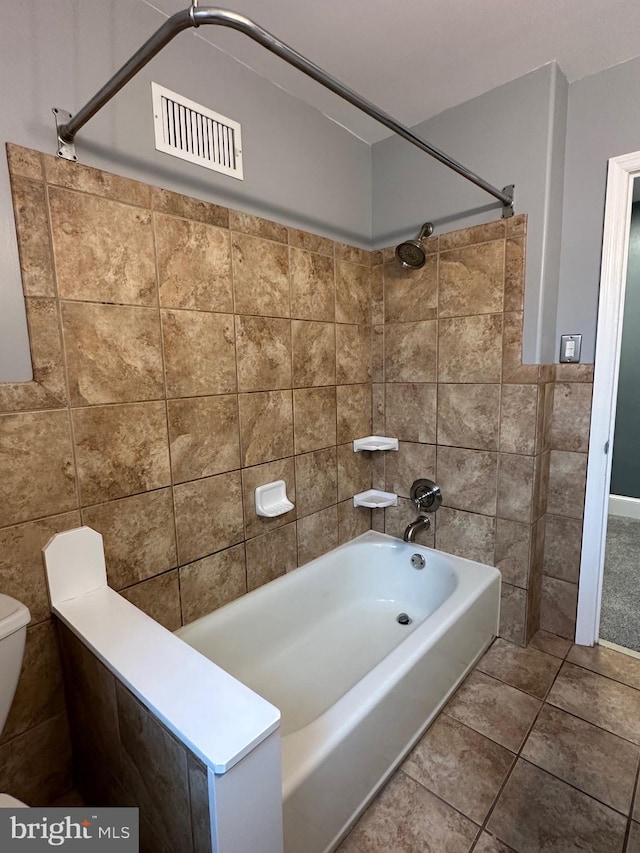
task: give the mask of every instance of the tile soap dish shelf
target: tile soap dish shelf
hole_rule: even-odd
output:
[[[399,442],[397,438],[387,437],[373,435],[366,437],[357,439],[353,441],[353,448],[354,452],[365,451],[378,451],[393,450],[397,451]]]
[[[382,491],[374,489],[371,489],[353,496],[353,507],[361,506],[369,508],[381,508],[394,506],[398,506],[398,498],[397,494]]]
[[[288,500],[286,493],[286,484],[284,480],[280,480],[260,486],[255,489],[255,507],[257,515],[264,517],[274,517],[285,514],[294,508],[294,504]]]

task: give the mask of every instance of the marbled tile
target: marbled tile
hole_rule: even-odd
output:
[[[337,502],[337,489],[338,477],[336,447],[329,448],[301,455],[295,456],[295,470],[298,517],[309,515]]]
[[[75,409],[72,415],[81,505],[86,506],[170,485],[170,468],[165,403],[149,402]]]
[[[381,383],[374,383],[372,386],[372,433],[376,435],[385,435],[385,385]],[[434,395],[434,403],[435,401],[435,393]]]
[[[498,506],[497,511],[500,518],[527,523],[533,522],[534,457],[513,454],[499,453],[498,487]]]
[[[377,265],[372,268],[371,273],[371,324],[383,324],[385,320],[384,293],[384,274],[382,265]]]
[[[152,206],[155,211],[226,228],[229,226],[229,212],[228,208],[200,200],[164,189],[152,187],[151,192]]]
[[[371,381],[371,326],[337,324],[336,329],[336,378],[337,384],[349,384],[366,383]]]
[[[640,691],[570,663],[565,662],[547,699],[549,703],[636,744],[640,744]]]
[[[625,853],[640,853],[640,823],[631,820],[629,836]]]
[[[550,463],[550,453],[549,451],[536,455],[534,463],[533,509],[532,520],[538,520],[545,516],[547,512],[549,483]]]
[[[418,478],[426,478],[436,481],[436,448],[432,445],[401,441],[397,451],[385,452],[383,459],[385,463],[385,490],[409,498],[412,483]]]
[[[545,704],[524,746],[522,757],[605,804],[627,815],[630,810],[640,749],[614,735],[549,705]]]
[[[293,320],[291,325],[292,329],[292,359],[293,387],[305,387],[329,385],[335,384],[336,368],[336,358],[335,325],[331,323]]]
[[[337,443],[344,443],[370,435],[372,427],[372,388],[371,384],[338,386],[336,390],[337,412]]]
[[[552,449],[557,450],[588,452],[589,446],[589,435],[591,416],[591,409],[592,387],[591,383],[561,382],[555,382],[554,398],[550,440]]]
[[[256,538],[246,541],[247,557],[247,587],[248,591],[255,589],[296,568],[297,564],[297,526],[295,522],[285,525]]]
[[[503,310],[505,240],[500,240],[448,251],[441,251],[439,257],[439,283],[438,290],[439,300],[438,317],[455,317],[497,313]]]
[[[122,782],[143,815],[151,824],[163,848],[167,850],[179,850],[184,847],[184,838],[191,838],[190,805],[187,763],[187,749],[118,681],[116,685],[120,739],[122,747]],[[151,775],[154,784],[149,784]]]
[[[4,791],[11,791],[12,795],[34,806],[43,806],[51,802],[71,788],[72,784],[72,757],[66,713],[61,713],[0,746],[0,787]]]
[[[444,505],[454,508],[494,516],[496,512],[498,463],[497,453],[453,447],[439,446],[437,450],[437,479],[442,491]]]
[[[162,398],[164,394],[161,342],[160,319],[158,311],[150,308],[86,303],[61,302],[61,310],[71,406],[142,401]]]
[[[541,705],[539,700],[480,672],[473,671],[458,691],[445,707],[445,713],[477,731],[499,744],[514,752],[518,751]]]
[[[26,297],[25,302],[34,384],[38,383],[43,398],[48,393],[55,396],[53,400],[47,400],[29,407],[28,403],[18,406],[20,410],[47,408],[60,408],[67,403],[67,386],[62,348],[61,328],[59,318],[59,303],[53,299],[37,297]],[[24,384],[0,383],[0,389],[10,390],[13,386],[18,392],[29,386]],[[11,405],[4,406],[4,411],[12,411]],[[0,400],[2,406],[2,395]]]
[[[523,311],[524,307],[525,261],[525,241],[522,236],[506,239],[505,251],[504,310],[508,312]]]
[[[352,500],[346,500],[338,503],[338,520],[339,546],[371,529],[372,514],[373,510],[363,507],[354,507]]]
[[[437,321],[421,321],[419,322],[386,324],[385,328],[384,341],[384,356],[385,376],[386,382],[436,382],[437,346]]]
[[[330,446],[336,444],[337,426],[336,390],[334,386],[309,389],[298,389],[293,392],[295,447],[296,454],[304,453]]]
[[[527,594],[525,635],[523,645],[529,645],[532,637],[538,632],[540,621],[540,615],[542,603],[542,575],[538,572],[532,572],[532,576]]]
[[[544,576],[542,583],[542,597],[540,627],[559,636],[573,640],[575,633],[578,589],[577,584]]]
[[[502,388],[500,415],[500,448],[502,452],[532,455],[536,452],[537,416],[538,386],[532,385],[505,385]]]
[[[208,768],[187,748],[187,754],[189,785],[191,820],[194,853],[212,853],[212,838],[208,778]]]
[[[483,831],[473,849],[473,853],[513,853],[513,849],[509,847],[487,832]]]
[[[505,582],[526,589],[529,585],[532,526],[531,525],[498,518],[496,526],[495,566],[499,569]]]
[[[438,512],[436,538],[436,547],[448,553],[474,560],[489,565],[493,565],[495,546],[495,518],[487,516],[466,512],[442,506]]]
[[[0,415],[0,468],[3,472],[0,482],[0,527],[12,525],[29,519],[66,512],[75,508],[77,504],[75,478],[68,413],[63,411]]]
[[[571,649],[567,658],[570,662],[592,671],[640,690],[640,660],[629,655],[598,645],[591,647],[574,645]]]
[[[240,467],[238,401],[235,395],[189,398],[168,401],[168,420],[173,482],[177,483],[217,474]]]
[[[219,312],[233,312],[233,293],[231,275],[231,258],[229,234],[228,230],[196,222],[156,214],[154,218],[160,301],[162,307]]]
[[[384,289],[384,322],[401,322],[431,320],[437,316],[437,289],[438,255],[427,256],[424,267],[416,270],[405,269],[394,259],[383,266]]]
[[[23,178],[14,176],[11,181],[16,232],[19,251],[23,294],[27,296],[55,297],[54,269],[49,234],[48,215],[44,185]]]
[[[527,214],[518,214],[520,215],[515,215],[505,220],[507,237],[512,236],[525,235],[527,231]]]
[[[108,584],[117,591],[175,567],[177,563],[173,501],[171,489],[161,489],[86,508],[82,511],[83,523],[102,534],[106,561]]]
[[[438,382],[495,383],[500,382],[501,376],[502,315],[484,315],[480,316],[439,320],[438,363]]]
[[[174,497],[179,563],[182,565],[239,543],[243,538],[243,510],[240,472],[232,472],[180,485],[174,486]]]
[[[247,585],[245,561],[245,543],[235,546],[181,567],[179,571],[182,622],[186,625],[247,593]]]
[[[550,448],[551,425],[553,410],[553,396],[554,383],[549,382],[538,384],[538,396],[536,426],[536,446],[535,453],[547,452]]]
[[[369,267],[371,266],[371,252],[367,250],[349,244],[345,244],[340,242],[335,242],[335,255],[336,259],[359,264]]]
[[[482,224],[452,231],[440,235],[440,251],[442,252],[463,246],[503,239],[505,236],[505,224],[506,220],[502,219],[497,220]]]
[[[141,207],[149,207],[152,188],[147,184],[75,162],[72,163],[56,156],[44,155],[45,178],[47,183],[73,190],[103,197]]]
[[[295,318],[333,322],[335,318],[335,296],[334,263],[333,258],[300,249],[291,248],[290,253],[291,302],[291,316]]]
[[[532,383],[537,384],[539,375],[539,365],[522,365],[522,345],[523,311],[510,311],[504,313],[502,364],[502,383],[514,383],[519,384]]]
[[[547,653],[563,659],[565,658],[572,645],[570,641],[549,632],[541,629],[533,637],[530,642],[530,647],[538,649]]]
[[[368,267],[342,260],[336,260],[335,270],[336,280],[336,322],[340,323],[361,324],[371,324],[371,271]]]
[[[292,387],[292,360],[291,321],[268,317],[236,316],[236,343],[238,374],[238,387],[240,391],[263,391],[277,389],[287,389]]]
[[[80,516],[77,511],[65,514],[42,519],[11,527],[6,527],[0,530],[0,591],[21,600],[29,609],[31,616],[31,624],[50,618],[50,611],[44,567],[41,550],[55,533],[81,526]]]
[[[298,248],[328,256],[333,259],[334,253],[334,244],[332,240],[313,233],[289,227],[288,232],[289,246]]]
[[[229,210],[229,228],[234,231],[255,236],[282,243],[288,243],[288,230],[285,226],[273,221],[244,212],[235,210]]]
[[[338,501],[345,500],[371,488],[371,454],[367,452],[354,453],[352,443],[340,445],[337,449]]]
[[[548,514],[546,518],[546,529],[544,553],[544,573],[549,576],[573,583],[577,583],[579,578],[581,554],[582,524],[581,520],[562,517]]]
[[[528,598],[532,593],[504,582],[501,584],[500,601],[500,612],[499,635],[511,643],[521,646],[525,646],[527,641],[527,612]]]
[[[167,394],[168,398],[231,393],[236,391],[236,358],[233,317],[227,314],[209,313],[199,311],[161,310]]]
[[[640,820],[640,791],[637,787],[636,793],[632,816],[634,820]]]
[[[400,384],[388,383],[384,388],[385,433],[405,441],[435,444],[436,440],[436,419],[437,409],[435,384]]]
[[[383,382],[385,378],[384,345],[385,329],[384,325],[375,325],[372,327],[371,350],[371,373],[373,382]]]
[[[373,510],[373,521],[380,514],[384,513],[384,526],[381,532],[402,539],[407,526],[417,518],[418,513],[412,501],[404,498],[398,498],[398,505],[394,507],[389,507],[383,510]],[[415,543],[428,547],[435,547],[435,517],[429,519],[429,527],[418,532],[415,538]]]
[[[535,649],[529,648],[519,648],[498,638],[477,665],[477,669],[523,691],[542,699],[550,688],[561,665],[561,661],[557,658]]]
[[[337,506],[334,505],[297,521],[297,529],[298,566],[304,564],[326,553],[338,545],[338,515]]]
[[[37,625],[28,628],[23,661],[20,676],[13,701],[0,738],[0,744],[32,728],[62,712],[65,706],[62,673],[54,624],[50,619]]]
[[[61,298],[75,299],[111,303],[152,306],[157,298],[155,260],[151,215],[149,211],[105,199],[50,187],[49,200],[58,291]]]
[[[233,284],[235,307],[236,313],[279,317],[290,317],[289,272],[289,251],[287,246],[259,238],[232,232]]]
[[[486,827],[521,853],[580,853],[587,850],[591,853],[621,853],[627,819],[526,761],[519,760]]]
[[[585,382],[589,383],[593,382],[594,374],[594,364],[582,363],[559,363],[555,365],[555,382]]]
[[[470,821],[402,772],[397,772],[381,793],[372,803],[346,839],[338,849],[337,853],[411,853],[468,853],[478,828]]]
[[[249,466],[288,456],[293,455],[293,412],[291,391],[273,391],[249,394],[240,394],[238,398],[240,425],[241,459],[243,466]]]
[[[33,180],[42,181],[44,176],[43,174],[42,157],[40,153],[32,149],[7,142],[5,146],[6,152],[8,169],[11,176],[19,176],[29,178]]]
[[[483,822],[515,759],[511,752],[449,716],[444,714],[439,716],[402,765],[401,770],[478,824]]]
[[[258,536],[292,521],[297,517],[297,499],[294,458],[287,458],[241,470],[242,471],[245,535],[247,539]],[[294,509],[282,515],[270,518],[258,516],[255,509],[255,489],[259,486],[279,480],[284,480],[286,485],[286,491],[289,501],[294,504]]]
[[[579,518],[583,517],[586,478],[587,454],[574,452],[552,450],[550,454],[550,464],[547,506],[548,514]]]
[[[486,384],[442,384],[438,385],[438,444],[466,448],[494,451],[498,450],[498,442],[500,415],[500,400],[501,392],[500,385]]]
[[[181,626],[180,592],[178,570],[176,569],[150,578],[120,591],[121,595],[168,630],[175,631]]]

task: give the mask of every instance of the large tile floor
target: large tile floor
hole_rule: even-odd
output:
[[[640,853],[640,796],[637,792],[640,751],[640,660],[606,649],[580,647],[541,631],[526,650],[497,639],[339,848],[340,853],[523,853]]]

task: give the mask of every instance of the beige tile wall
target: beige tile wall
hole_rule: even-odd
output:
[[[553,368],[521,365],[526,217],[520,216],[430,238],[426,243],[429,258],[419,271],[404,271],[393,258],[393,249],[373,255],[373,369],[374,431],[400,438],[400,450],[374,459],[374,484],[400,494],[400,507],[374,512],[373,526],[397,536],[417,514],[409,498],[411,482],[421,476],[435,479],[442,488],[444,503],[421,540],[442,550],[498,566],[503,575],[501,635],[523,645],[537,628],[540,604],[547,485],[550,457],[549,437]]]
[[[371,485],[370,458],[352,453],[351,440],[371,433],[371,254],[324,238],[10,145],[8,151],[33,358],[34,382],[0,386],[0,590],[26,602],[32,613],[22,678],[0,745],[0,788],[36,805],[50,801],[70,786],[69,745],[58,653],[51,622],[40,550],[53,533],[85,523],[104,534],[109,584],[171,630],[196,618],[370,528],[370,510],[352,508],[351,496]],[[255,486],[283,478],[296,509],[274,520],[258,518],[253,505]]]

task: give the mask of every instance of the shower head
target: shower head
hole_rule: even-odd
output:
[[[395,252],[397,258],[401,265],[406,269],[417,269],[422,267],[425,263],[426,257],[426,253],[422,245],[422,238],[430,236],[433,232],[433,227],[432,223],[425,223],[422,227],[416,240],[409,240],[402,243],[397,246]]]

